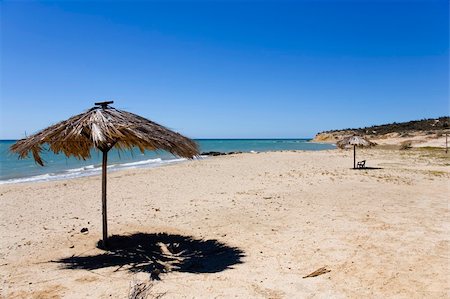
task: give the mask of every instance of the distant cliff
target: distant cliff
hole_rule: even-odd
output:
[[[313,140],[315,142],[329,142],[333,143],[347,136],[355,134],[362,135],[374,141],[379,144],[399,144],[406,141],[411,142],[412,146],[435,146],[440,147],[445,146],[445,141],[443,135],[444,131],[450,132],[448,128],[446,129],[445,124],[450,125],[450,116],[439,117],[439,118],[419,120],[399,123],[395,123],[381,125],[377,125],[369,127],[326,131],[318,133]]]

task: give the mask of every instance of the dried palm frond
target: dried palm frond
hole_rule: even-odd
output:
[[[94,107],[83,113],[60,122],[24,139],[20,140],[10,147],[12,151],[18,154],[20,158],[25,158],[31,153],[36,162],[40,165],[44,164],[40,154],[43,149],[44,144],[48,144],[50,150],[57,154],[64,153],[67,157],[72,156],[84,160],[90,157],[90,148],[97,148],[102,151],[108,150],[113,147],[122,150],[138,147],[141,152],[145,150],[164,150],[181,157],[192,158],[199,155],[197,144],[193,141],[156,123],[135,114],[105,105],[101,107]]]
[[[135,278],[131,283],[130,290],[128,295],[128,299],[157,299],[161,298],[166,294],[164,293],[155,293],[151,290],[154,286],[155,285],[151,282],[139,281]]]
[[[347,146],[351,146],[355,145],[359,147],[368,147],[376,145],[376,143],[372,142],[365,138],[361,136],[354,135],[352,136],[348,136],[344,138],[336,143],[337,147],[341,148],[345,148]]]

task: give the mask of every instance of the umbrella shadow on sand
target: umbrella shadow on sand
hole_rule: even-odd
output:
[[[194,239],[193,237],[163,233],[157,234],[138,233],[131,235],[114,235],[108,238],[108,250],[103,253],[97,255],[83,256],[74,256],[54,261],[61,264],[66,269],[77,269],[94,270],[109,267],[116,267],[116,271],[123,270],[127,270],[131,272],[146,272],[150,273],[153,279],[159,279],[159,274],[173,271],[195,273],[213,273],[222,271],[230,268],[234,265],[242,263],[241,258],[245,256],[243,251],[235,247],[228,246],[216,240],[210,240]]]

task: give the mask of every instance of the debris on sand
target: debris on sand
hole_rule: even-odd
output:
[[[322,267],[309,274],[305,276],[302,277],[305,278],[314,277],[325,274],[331,271],[332,270],[326,269],[326,267]]]

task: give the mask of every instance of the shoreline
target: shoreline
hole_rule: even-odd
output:
[[[55,181],[75,179],[75,178],[99,175],[101,171],[101,163],[96,168],[93,164],[91,165],[78,167],[74,168],[66,169],[56,172],[51,171],[36,175],[11,178],[0,180],[0,185],[11,184],[17,184],[31,182],[36,182]],[[162,159],[159,157],[149,158],[144,156],[142,160],[137,160],[132,162],[128,161],[121,163],[115,162],[114,164],[108,165],[108,172],[113,172],[125,169],[152,168],[164,166],[171,164],[186,162],[188,160],[186,159],[174,157],[171,159]],[[250,150],[252,151],[241,151],[221,152],[217,151],[203,152],[201,154],[197,159],[202,159],[215,156],[246,153],[259,153],[260,151],[256,151]],[[270,150],[266,151],[262,151],[260,152],[271,152],[284,151],[282,150]],[[307,140],[305,139],[277,139],[280,140]],[[266,139],[270,141],[274,139]]]
[[[4,180],[0,180],[0,185],[20,184],[25,183],[33,183],[48,182],[70,180],[81,178],[94,176],[101,175],[101,165],[94,167],[90,168],[91,164],[87,167],[80,167],[83,168],[88,168],[84,172],[80,171],[76,173],[73,171],[81,168],[69,169],[56,173],[51,172],[40,175],[25,177],[13,178]],[[169,165],[181,163],[188,161],[187,159],[179,158],[174,159],[170,160],[163,160],[156,158],[158,159],[149,159],[139,160],[135,162],[129,162],[122,164],[108,165],[108,173],[112,173],[125,170],[136,169],[144,169],[162,167]],[[140,163],[142,162],[146,162],[151,160],[159,160],[162,162],[158,164],[154,163]],[[134,165],[126,165],[128,164],[136,164]]]
[[[92,172],[84,174],[82,173],[72,177],[65,176],[72,170],[70,169],[60,173],[56,174],[54,178],[48,179],[35,179],[49,174],[28,177],[16,178],[8,180],[0,180],[0,186],[28,184],[51,182],[69,181],[84,178],[94,177],[101,175],[101,167],[99,166]],[[218,153],[220,154],[204,155],[207,153],[203,153],[200,157],[193,160],[192,161],[199,161],[212,158],[245,154],[275,153],[290,152],[303,152],[307,153],[309,152],[343,151],[341,152],[349,151],[349,149],[340,149],[336,147],[332,149],[314,150],[315,151],[307,150],[276,150],[259,152],[255,151],[245,152],[209,152],[212,153]],[[182,164],[190,161],[186,159],[174,159],[172,160],[168,160],[160,164],[151,164],[139,166],[122,167],[122,164],[119,164],[108,166],[108,174],[131,170],[149,169],[165,167],[171,165]],[[388,151],[390,150],[402,153],[418,151],[431,151],[442,150],[445,148],[435,147],[413,147],[408,150],[401,150],[396,147],[385,145],[378,145],[368,150],[383,151]],[[144,159],[132,163],[138,163],[149,160],[148,159]],[[331,142],[323,142],[324,143],[335,144]],[[115,168],[111,166],[119,166]],[[313,142],[316,143],[322,143],[320,142]]]

